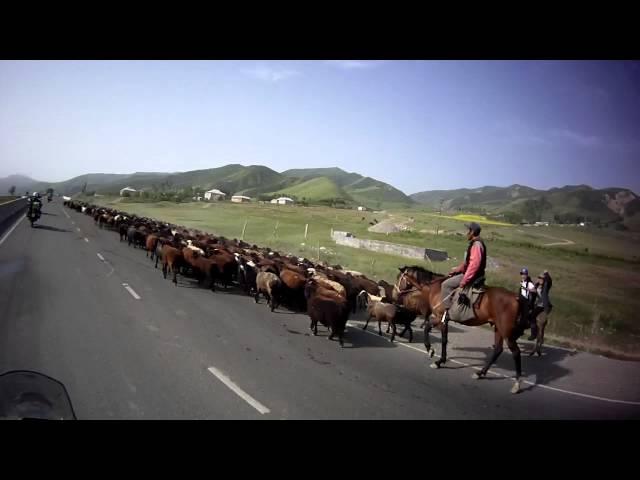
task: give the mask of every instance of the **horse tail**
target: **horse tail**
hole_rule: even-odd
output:
[[[523,335],[527,327],[526,322],[527,319],[525,314],[524,303],[517,298],[517,307],[516,314],[515,327],[511,338],[515,341],[521,336]]]

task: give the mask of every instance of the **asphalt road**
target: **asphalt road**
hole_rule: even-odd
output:
[[[418,349],[406,348],[353,326],[347,330],[345,348],[327,340],[327,331],[320,327],[318,338],[309,335],[309,317],[282,310],[270,313],[263,300],[260,305],[236,290],[211,292],[180,276],[177,288],[145,257],[145,252],[127,246],[115,232],[98,229],[90,217],[64,208],[60,200],[45,204],[38,228],[31,228],[26,220],[21,221],[0,246],[0,373],[12,369],[33,369],[52,376],[66,384],[79,419],[575,419],[590,418],[623,419],[640,417],[640,406],[606,402],[541,388],[526,387],[519,395],[510,395],[511,380],[496,375],[480,381],[471,379],[472,370],[459,362],[439,370],[427,368],[431,360]],[[537,361],[537,368],[544,369],[544,359],[523,359],[525,373],[529,362]],[[489,353],[488,344],[477,345],[483,355]],[[512,364],[509,352],[502,359],[507,368]],[[420,347],[421,335],[416,334],[413,345]]]

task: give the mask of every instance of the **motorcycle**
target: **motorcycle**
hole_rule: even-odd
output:
[[[76,416],[67,390],[61,382],[39,372],[24,370],[15,370],[0,375],[0,420],[77,420]]]
[[[31,227],[34,227],[35,222],[40,219],[41,215],[41,207],[39,204],[35,203],[34,204],[30,206],[27,212],[27,217],[30,221],[31,225]]]

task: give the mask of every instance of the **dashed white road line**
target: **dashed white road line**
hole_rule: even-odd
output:
[[[0,247],[4,242],[19,224],[26,218],[25,216],[21,216],[14,224],[9,230],[0,240]]]
[[[572,391],[528,381],[529,380],[521,380],[521,382],[532,386],[549,390],[579,397],[611,403],[615,403],[629,405],[640,406],[640,402],[636,401],[629,401],[609,398],[586,394]],[[398,345],[415,350],[425,355],[430,355],[427,351],[414,346],[399,342],[394,342]],[[452,359],[448,359],[448,361],[471,368],[478,371],[483,368]],[[512,378],[507,375],[490,370],[486,373],[496,376],[507,378]],[[359,328],[359,330],[363,331],[378,338],[382,338],[377,333]],[[356,325],[348,322],[348,327],[359,327]],[[435,354],[433,355],[440,358],[440,355]]]
[[[102,261],[104,262],[105,260],[105,258],[99,253],[97,253],[98,258]]]
[[[61,208],[61,210],[67,218],[71,218],[68,214],[64,209],[65,208]]]
[[[260,413],[265,414],[270,413],[270,410],[255,399],[245,392],[237,385],[227,376],[222,372],[214,367],[209,367],[207,370],[215,376],[230,389]]]
[[[79,227],[76,227],[76,229],[79,233],[81,230]]]
[[[132,295],[135,299],[140,300],[141,298],[127,283],[123,283],[124,288]]]
[[[88,243],[89,243],[89,241],[87,237],[84,237],[84,241]]]

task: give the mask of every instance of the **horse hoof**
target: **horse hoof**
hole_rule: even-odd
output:
[[[477,372],[472,375],[472,379],[476,379],[477,380],[482,378],[482,376],[478,373]]]
[[[435,362],[431,364],[430,363],[430,368],[434,369],[438,369],[441,367]]]
[[[429,350],[429,354],[430,358],[433,358],[435,354],[435,349],[432,348]]]
[[[516,381],[513,386],[511,390],[511,392],[512,394],[516,394],[520,392],[520,382],[518,381]]]

